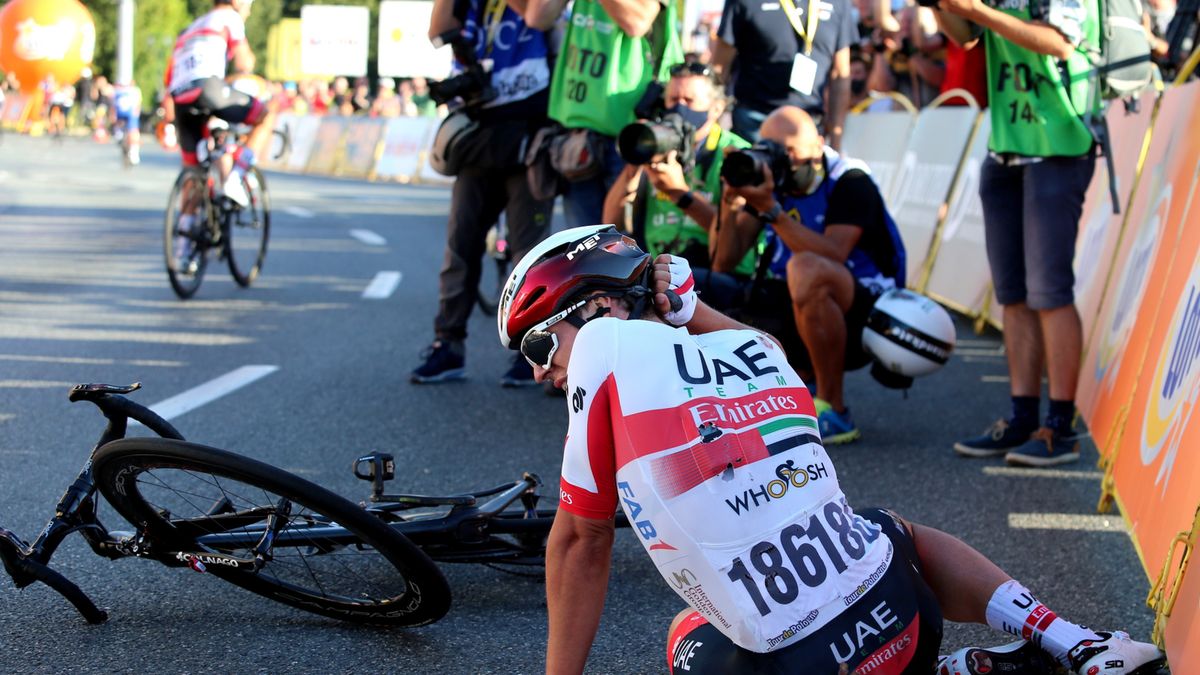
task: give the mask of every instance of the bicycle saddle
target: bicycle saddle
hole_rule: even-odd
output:
[[[128,394],[141,388],[141,383],[135,383],[125,386],[113,385],[98,383],[77,384],[70,390],[69,399],[72,402],[77,402],[83,400],[93,401],[110,394]]]

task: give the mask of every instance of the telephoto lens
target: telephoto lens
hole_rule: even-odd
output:
[[[679,124],[645,121],[631,123],[620,132],[617,142],[618,155],[627,163],[634,165],[644,165],[650,163],[657,157],[661,157],[674,150],[679,151],[687,141]]]
[[[721,176],[729,186],[738,188],[761,183],[765,178],[764,167],[770,167],[776,188],[781,187],[789,172],[790,162],[785,147],[773,141],[763,139],[750,148],[732,152],[725,158],[721,168]]]

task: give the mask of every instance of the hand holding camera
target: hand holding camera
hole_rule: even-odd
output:
[[[690,189],[685,176],[683,166],[679,161],[679,154],[676,150],[672,150],[659,160],[649,162],[645,167],[646,174],[651,183],[656,190],[674,199]]]

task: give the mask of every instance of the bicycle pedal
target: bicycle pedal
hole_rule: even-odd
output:
[[[354,475],[361,480],[372,481],[388,481],[394,479],[395,465],[394,456],[387,453],[373,453],[355,459],[352,468]],[[365,465],[367,469],[365,473],[359,470]]]

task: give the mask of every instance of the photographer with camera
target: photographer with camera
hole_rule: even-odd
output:
[[[615,223],[632,234],[652,256],[667,253],[686,258],[696,274],[697,282],[706,292],[706,300],[715,306],[728,307],[735,299],[718,297],[737,293],[737,284],[724,284],[704,273],[710,266],[710,251],[721,192],[720,174],[727,148],[740,150],[750,144],[718,124],[726,106],[725,96],[708,66],[698,63],[683,63],[672,67],[665,92],[665,112],[658,120],[636,122],[624,128],[618,137],[618,153],[627,164],[607,194],[602,222]],[[753,274],[755,255],[749,251],[735,271],[745,280]]]
[[[939,34],[936,20],[931,10],[925,7],[909,6],[900,11],[897,21],[900,30],[893,32],[878,28],[873,32],[871,47],[875,55],[867,86],[871,91],[884,92],[896,91],[906,97],[918,108],[924,107],[939,95],[946,73],[944,37]]]
[[[828,444],[848,443],[861,437],[843,397],[843,373],[871,363],[862,346],[862,331],[876,299],[886,290],[905,287],[905,252],[900,234],[864,163],[840,156],[824,142],[809,114],[799,108],[787,105],[771,113],[761,125],[761,141],[750,149],[728,154],[721,175],[726,185],[716,269],[720,270],[748,250],[765,229],[767,245],[742,319],[777,337],[805,382],[814,382],[821,439]],[[790,305],[791,316],[781,317]]]
[[[564,214],[568,227],[596,224],[600,219],[606,194],[624,165],[616,151],[615,138],[624,127],[639,118],[653,118],[653,105],[660,100],[670,66],[684,60],[678,26],[678,4],[669,0],[573,0],[565,35],[556,60],[550,91],[549,116],[567,131],[554,140],[551,163],[565,181]],[[550,31],[564,11],[568,0],[527,0],[526,21],[533,27]]]
[[[431,86],[431,96],[440,104],[459,103],[438,130],[430,157],[431,166],[443,174],[454,175],[444,260],[439,279],[439,307],[434,322],[436,338],[423,356],[424,362],[411,373],[413,383],[432,383],[463,378],[468,318],[476,302],[487,232],[504,210],[508,226],[507,241],[515,262],[548,234],[553,200],[536,200],[531,193],[521,158],[523,145],[545,122],[550,78],[547,35],[524,24],[524,0],[435,0],[428,34],[435,44],[450,42],[461,70],[460,74]],[[529,364],[518,356],[500,382],[504,386],[535,385]]]

